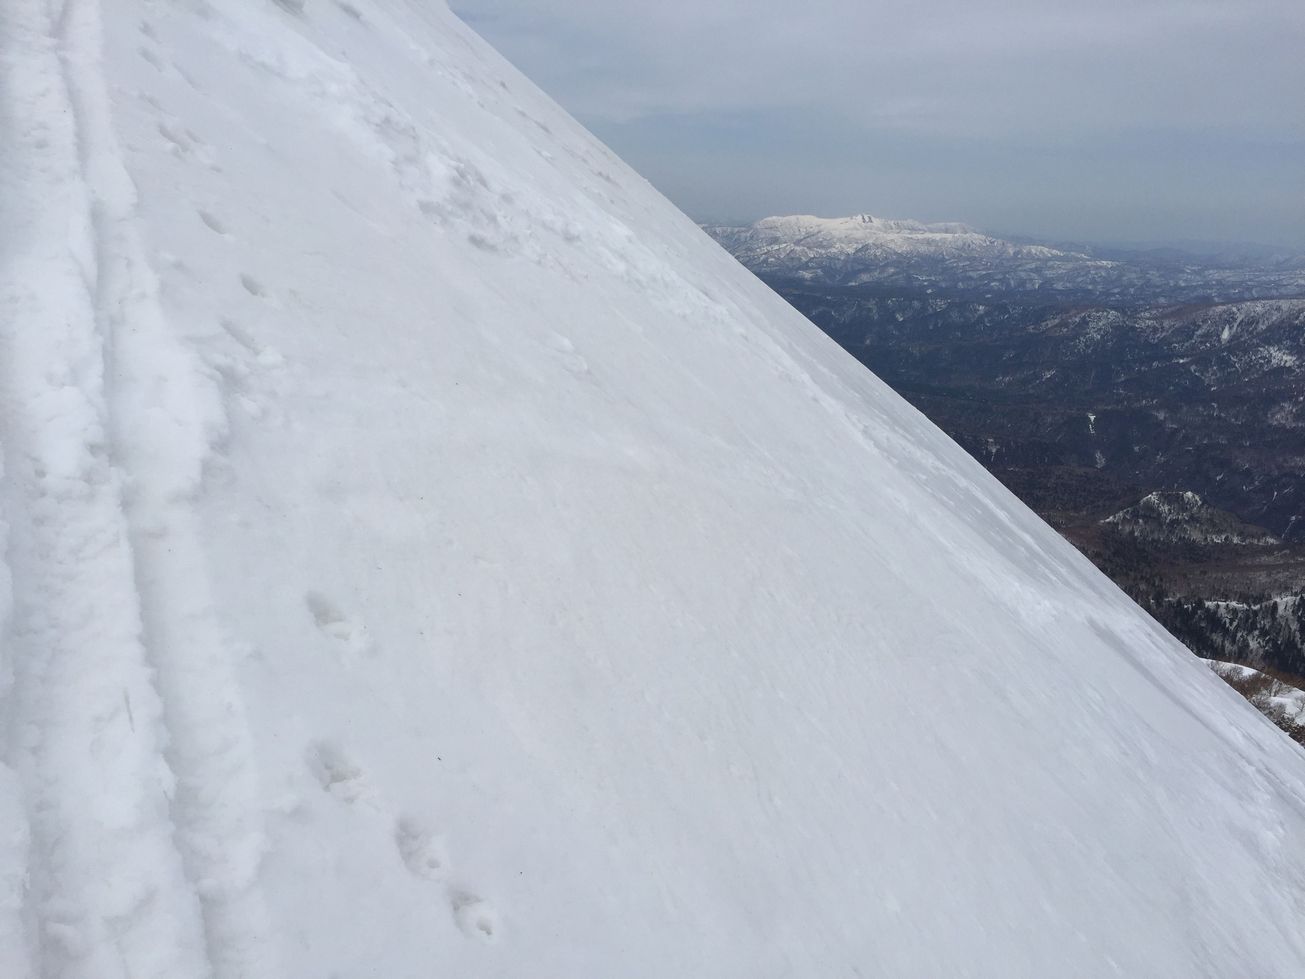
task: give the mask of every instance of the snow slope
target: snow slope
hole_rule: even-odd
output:
[[[1305,968],[1305,768],[1297,750],[948,440],[779,300],[433,1],[6,0],[0,13],[0,407],[5,535],[0,683],[0,977],[78,979],[477,976],[1298,976]]]

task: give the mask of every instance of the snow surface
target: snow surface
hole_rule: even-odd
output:
[[[1305,765],[1298,750],[945,437],[771,293],[438,5],[427,0],[65,0],[4,0],[0,14],[0,438],[4,461],[0,766],[0,977],[73,979],[286,977],[1299,976],[1305,969]]]

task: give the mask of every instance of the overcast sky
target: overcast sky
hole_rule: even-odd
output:
[[[964,221],[991,230],[1082,240],[1224,240],[1305,247],[1305,0],[585,0],[451,0],[456,12],[696,219],[741,221],[776,213],[849,214]]]

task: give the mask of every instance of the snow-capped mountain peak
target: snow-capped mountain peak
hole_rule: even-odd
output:
[[[760,231],[797,235],[817,233],[852,238],[867,238],[894,234],[981,235],[976,229],[957,222],[926,223],[910,219],[887,219],[868,214],[858,214],[846,217],[824,218],[808,215],[773,216],[759,219],[751,227]]]
[[[704,225],[704,229],[752,271],[771,280],[842,287],[865,286],[906,291],[961,293],[986,298],[1036,293],[1039,298],[1061,297],[1078,302],[1143,301],[1155,304],[1200,300],[1297,297],[1305,290],[1305,278],[1297,261],[1259,267],[1213,258],[1029,243],[988,234],[961,223],[930,223],[861,214],[831,219],[806,215],[768,217],[747,225]]]
[[[1016,243],[988,235],[961,223],[927,223],[906,219],[883,219],[865,213],[848,217],[824,218],[806,215],[768,217],[746,226],[706,226],[706,230],[749,268],[763,275],[843,285],[874,281],[906,271],[919,279],[928,277],[939,265],[1002,270],[1015,266],[1042,269],[1100,269],[1112,264],[1042,245]]]

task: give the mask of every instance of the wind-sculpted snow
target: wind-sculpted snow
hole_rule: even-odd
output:
[[[1002,975],[1297,976],[1305,966],[1300,850],[1305,840],[1305,770],[1295,748],[926,421],[802,320],[438,5],[418,0],[11,1],[0,8],[0,389],[5,547],[0,586],[0,974],[7,979],[510,976]]]

